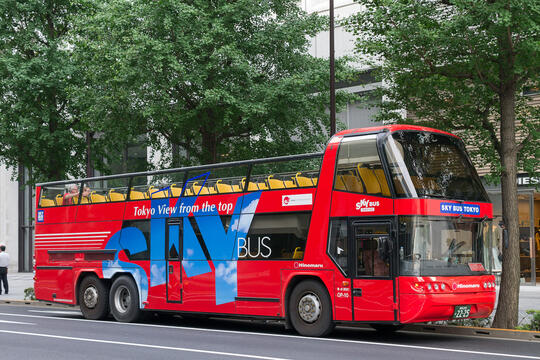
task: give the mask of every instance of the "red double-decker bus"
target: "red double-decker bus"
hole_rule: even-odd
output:
[[[174,311],[187,315],[256,317],[282,320],[303,335],[321,336],[330,332],[336,323],[366,322],[377,329],[395,329],[403,324],[459,318],[486,318],[493,310],[495,299],[495,281],[483,266],[488,261],[492,206],[461,141],[454,135],[437,130],[414,126],[393,125],[343,131],[331,138],[324,152],[264,159],[39,184],[36,189],[35,294],[39,300],[78,305],[87,319],[102,319],[111,314],[117,321],[136,322],[144,311]]]

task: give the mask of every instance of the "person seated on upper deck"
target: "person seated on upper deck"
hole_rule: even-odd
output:
[[[91,190],[88,186],[84,186],[83,188],[82,197],[83,198],[81,202],[82,203],[91,202]]]
[[[67,191],[63,196],[63,200],[62,204],[65,205],[72,205],[73,203],[73,198],[79,195],[79,188],[77,184],[69,184],[67,187]]]

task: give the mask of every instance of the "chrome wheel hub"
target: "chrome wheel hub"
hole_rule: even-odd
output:
[[[90,309],[94,309],[98,302],[98,292],[96,288],[92,285],[85,289],[83,296],[84,306]]]
[[[306,322],[311,323],[315,322],[320,316],[321,312],[321,303],[317,295],[310,293],[303,296],[300,300],[298,304],[298,311],[300,316],[302,320]]]
[[[120,286],[116,291],[114,297],[114,304],[117,311],[121,313],[124,313],[128,311],[130,306],[131,299],[131,295],[128,289],[124,286]]]

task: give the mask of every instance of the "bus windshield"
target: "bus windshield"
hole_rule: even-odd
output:
[[[463,147],[458,139],[450,136],[428,132],[404,131],[400,131],[390,134],[386,139],[384,147],[397,197],[413,198],[428,197],[485,202],[489,201],[478,176]]]
[[[484,248],[488,245],[489,227],[489,221],[483,221],[476,219],[468,219],[410,216],[401,216],[399,220],[399,243],[400,275],[411,276],[441,276],[474,275],[485,272],[483,265],[479,267],[479,263],[484,263]]]

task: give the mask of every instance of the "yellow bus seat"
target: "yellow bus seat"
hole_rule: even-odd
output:
[[[50,207],[55,206],[55,204],[54,200],[45,198],[42,198],[40,202],[40,206],[43,207]]]
[[[208,188],[209,194],[216,194],[218,193],[216,189],[214,188],[216,187],[210,187]]]
[[[247,191],[255,191],[259,190],[258,186],[254,183],[250,181],[248,185],[248,187]],[[245,187],[246,178],[243,178],[241,181],[241,186],[243,190]]]
[[[172,197],[179,197],[182,189],[178,187],[176,187],[176,184],[172,184],[170,187],[170,190]]]
[[[285,186],[285,188],[295,188],[297,187],[295,182],[291,180],[284,180],[283,182]]]
[[[89,197],[84,196],[83,198],[82,196],[81,203],[82,204],[86,204],[90,203],[90,202],[88,198]]]
[[[153,199],[160,198],[164,198],[168,197],[168,191],[166,190],[160,190],[154,187],[155,186],[150,186],[148,190],[148,192],[149,198]]]
[[[261,183],[257,183],[258,189],[261,190],[268,190],[268,185],[267,187],[266,183],[262,182]]]
[[[364,188],[359,178],[355,175],[352,173],[348,173],[350,174],[345,174],[341,175],[346,191],[358,193],[364,193]]]
[[[59,206],[63,205],[63,195],[61,194],[57,194],[55,198],[56,205]]]
[[[186,189],[184,195],[185,196],[193,196],[194,194],[192,190],[190,189]]]
[[[116,192],[114,189],[111,189],[108,194],[108,196],[111,202],[121,201],[125,201],[125,195],[121,193]]]
[[[142,200],[146,199],[146,197],[144,193],[140,191],[135,190],[132,188],[130,192],[130,200]]]
[[[300,187],[309,187],[313,186],[313,183],[310,178],[303,176],[300,175],[303,173],[299,172],[297,172],[294,178],[299,188]]]
[[[335,183],[334,186],[336,190],[339,190],[346,191],[347,189],[344,182],[343,177],[342,175],[336,175]]]
[[[220,178],[216,183],[216,185],[215,186],[218,193],[228,193],[235,192],[233,189],[233,188],[234,187],[229,184],[222,183],[222,181]],[[236,187],[237,185],[239,189],[239,187],[237,184]]]
[[[194,195],[206,195],[211,194],[206,186],[204,187],[200,185],[198,185],[198,182],[194,182],[192,185],[192,191]]]
[[[270,175],[269,177],[268,175],[267,181],[269,189],[281,189],[285,188],[285,186],[282,180],[276,179],[272,177],[275,175]]]
[[[91,202],[94,203],[102,203],[107,201],[106,197],[100,194],[98,194],[94,191],[93,191],[90,196],[91,198]]]
[[[316,177],[314,178],[312,178],[313,185],[316,186],[318,182],[318,178]]]
[[[241,185],[232,184],[234,185],[231,185],[233,192],[241,192],[243,191],[241,187],[239,186]]]
[[[293,259],[301,259],[303,256],[304,252],[300,247],[296,247],[293,254]]]
[[[378,180],[376,176],[372,170],[366,167],[361,167],[360,163],[357,168],[358,169],[358,173],[362,180],[366,188],[368,194],[381,194],[381,187]]]
[[[383,169],[375,169],[374,172],[381,187],[383,197],[384,196],[391,196],[390,191]]]

